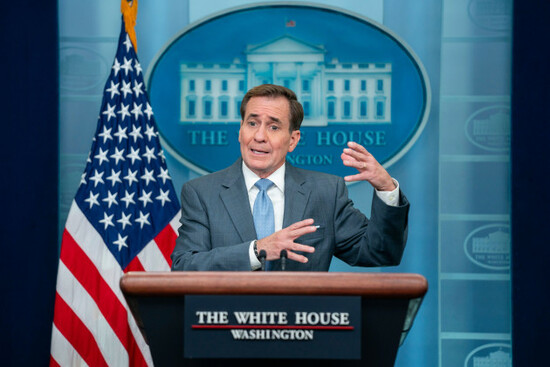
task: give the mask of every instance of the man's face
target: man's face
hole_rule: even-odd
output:
[[[247,104],[244,118],[239,131],[239,139],[242,157],[246,165],[261,178],[266,178],[283,165],[287,153],[293,151],[300,138],[300,130],[290,131],[290,109],[289,102],[283,97],[252,97]]]

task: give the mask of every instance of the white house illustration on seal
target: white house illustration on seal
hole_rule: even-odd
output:
[[[392,63],[339,62],[336,58],[326,61],[326,51],[324,45],[313,45],[288,35],[284,35],[259,45],[249,45],[243,50],[245,62],[237,57],[230,63],[211,63],[181,62],[180,67],[180,122],[185,124],[190,123],[240,123],[240,103],[247,90],[257,85],[268,83],[283,85],[293,90],[304,107],[305,116],[303,126],[325,126],[332,123],[360,124],[364,123],[391,124],[391,103]]]

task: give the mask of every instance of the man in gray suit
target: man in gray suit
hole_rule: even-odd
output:
[[[382,266],[399,264],[404,250],[407,234],[408,201],[399,189],[398,184],[365,148],[354,142],[348,143],[341,156],[344,165],[356,168],[359,173],[343,178],[332,175],[296,168],[285,162],[286,154],[294,150],[300,139],[300,126],[303,119],[303,108],[292,91],[284,87],[266,84],[251,89],[244,97],[241,106],[241,126],[239,132],[241,158],[228,168],[188,182],[182,188],[182,214],[179,235],[172,256],[172,270],[257,270],[260,266],[259,254],[264,250],[271,270],[279,270],[281,266],[280,256],[283,249],[288,253],[287,271],[328,271],[333,255],[353,266]],[[356,208],[348,197],[345,182],[367,180],[375,189],[370,220]],[[267,193],[273,230],[263,238],[258,238],[259,229],[255,228],[256,200]],[[254,184],[261,179],[269,179],[269,189],[260,189]]]

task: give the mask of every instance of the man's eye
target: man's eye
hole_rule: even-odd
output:
[[[271,125],[270,128],[272,130],[277,130],[280,128],[276,125]]]
[[[250,126],[256,126],[256,122],[254,121],[249,121],[248,124]]]

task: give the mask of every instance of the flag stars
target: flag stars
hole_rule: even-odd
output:
[[[156,181],[156,180],[153,176],[154,170],[149,171],[146,167],[145,169],[145,173],[141,176],[141,179],[145,180],[145,186],[149,186],[147,185],[152,181]]]
[[[118,138],[119,142],[120,143],[121,143],[123,139],[128,139],[128,137],[126,133],[127,127],[122,128],[121,125],[118,125],[118,131],[113,135],[116,136]]]
[[[123,238],[120,234],[117,234],[118,238],[116,241],[113,241],[114,244],[118,246],[118,251],[120,252],[122,249],[122,247],[126,247],[127,249],[128,245],[126,243],[128,236],[124,236]]]
[[[159,152],[157,155],[161,158],[162,162],[166,161],[165,160],[164,152],[161,148]]]
[[[107,104],[107,110],[103,111],[102,113],[103,115],[107,115],[107,121],[110,121],[111,116],[112,117],[116,119],[116,114],[115,116],[114,110],[116,106],[116,104],[112,106],[108,103]]]
[[[111,214],[109,217],[104,211],[104,217],[101,221],[100,219],[99,222],[104,224],[104,230],[108,230],[106,229],[110,226],[113,226],[114,228],[114,225],[112,221],[114,214]]]
[[[156,136],[156,133],[153,126],[149,125],[147,125],[146,130],[144,133],[148,138],[148,141],[151,141],[152,138]]]
[[[123,178],[128,181],[128,186],[131,186],[132,184],[132,182],[138,182],[138,180],[136,177],[137,173],[137,169],[136,171],[132,171],[130,168],[128,171],[128,174]]]
[[[150,120],[152,115],[153,115],[153,111],[152,108],[148,102],[147,101],[147,105],[146,108],[144,112],[146,114],[148,118],[148,120]]]
[[[119,150],[116,146],[115,149],[115,153],[113,153],[110,157],[114,159],[115,161],[115,165],[119,165],[118,164],[120,160],[124,161],[125,159],[123,156],[124,150],[126,149]]]
[[[132,47],[132,43],[128,35],[129,34],[126,34],[126,38],[124,42],[123,43],[126,47],[126,52],[128,53],[129,51]]]
[[[136,75],[140,75],[142,73],[142,69],[140,64],[136,59],[134,65],[134,66],[136,73]]]
[[[153,202],[150,197],[151,197],[152,192],[151,190],[148,194],[146,190],[143,190],[143,191],[142,195],[137,199],[141,201],[142,201],[144,209],[147,205],[147,203],[153,203]]]
[[[130,117],[131,115],[129,112],[129,108],[130,106],[123,103],[121,103],[120,108],[120,109],[117,113],[121,115],[121,121],[125,121],[124,120],[126,116]]]
[[[89,203],[90,205],[90,210],[93,206],[94,205],[98,205],[99,207],[99,203],[97,199],[98,199],[99,193],[98,193],[94,195],[92,191],[90,191],[90,195],[89,198],[85,199],[84,201]]]
[[[156,177],[158,177],[162,179],[164,185],[166,182],[166,180],[171,180],[171,178],[168,173],[168,169],[163,169],[161,166],[160,169],[161,173]]]
[[[125,194],[125,195],[122,199],[121,197],[121,201],[125,202],[126,206],[127,209],[130,204],[136,204],[136,203],[133,199],[134,194],[135,196],[135,192],[133,192],[130,194],[126,189]]]
[[[116,171],[113,169],[111,169],[111,175],[107,177],[108,178],[106,179],[111,181],[111,186],[116,186],[114,185],[118,182],[122,183],[122,181],[120,178],[121,171],[114,172]]]
[[[170,192],[170,190],[166,190],[166,192],[164,192],[161,188],[160,191],[160,195],[155,198],[160,201],[161,201],[162,208],[164,206],[165,202],[171,202],[171,201],[168,196]]]
[[[140,223],[140,229],[143,229],[143,227],[145,224],[150,225],[148,218],[150,214],[149,213],[145,214],[140,211],[140,213],[139,211],[140,217],[134,220],[138,223]]]
[[[134,88],[133,86],[134,93],[136,98],[140,96],[140,94],[144,94],[144,92],[142,90],[143,83],[142,82],[138,83],[136,82],[138,81],[134,81]]]
[[[140,160],[141,162],[141,158],[139,154],[139,149],[140,148],[136,149],[133,147],[131,147],[131,153],[126,156],[127,158],[131,159],[132,163],[133,164],[134,164],[136,160]]]
[[[108,208],[110,208],[112,204],[117,205],[118,205],[118,203],[116,199],[116,196],[119,194],[116,192],[112,194],[109,190],[108,192],[107,192],[108,197],[101,200],[107,203],[108,203]]]
[[[86,185],[87,183],[85,178],[86,176],[86,172],[84,172],[81,176],[80,184],[82,184]]]
[[[107,162],[110,160],[107,157],[108,150],[106,150],[104,151],[100,146],[99,151],[99,153],[98,154],[94,156],[94,158],[99,160],[99,165],[101,165],[104,161]]]
[[[145,148],[147,152],[142,155],[147,158],[147,162],[148,164],[150,163],[152,159],[156,159],[155,153],[155,149],[154,147],[150,148],[146,146]]]
[[[124,230],[126,226],[127,225],[131,226],[130,218],[132,214],[131,213],[126,216],[124,212],[121,212],[121,218],[117,220],[117,223],[120,223],[122,226],[122,230]]]
[[[127,94],[131,94],[132,92],[131,87],[131,83],[127,83],[127,82],[123,80],[122,82],[123,86],[122,85],[121,92],[123,93],[123,97],[126,98]]]
[[[142,104],[137,105],[134,101],[133,106],[133,108],[131,112],[134,114],[135,120],[138,120],[139,116],[143,116],[142,108]]]
[[[89,180],[94,181],[94,187],[98,187],[96,186],[100,183],[104,184],[103,178],[104,172],[99,173],[96,169],[93,176],[89,178],[91,179]]]
[[[127,76],[129,71],[133,71],[132,64],[131,66],[132,59],[129,60],[124,57],[124,61],[123,64],[120,68],[124,70],[125,72],[125,76]]]
[[[137,142],[138,137],[139,138],[143,138],[143,136],[141,133],[141,126],[137,126],[133,125],[132,128],[132,132],[131,132],[128,134],[134,138],[134,143]]]
[[[103,131],[97,135],[103,138],[103,144],[105,144],[108,139],[112,140],[111,132],[112,128],[108,128],[108,130],[106,126],[103,126]]]
[[[121,68],[121,66],[118,60],[118,59],[115,58],[114,63],[112,67],[113,72],[114,70],[114,74],[116,77]]]
[[[116,83],[116,84],[112,81],[110,81],[110,87],[106,89],[107,90],[105,91],[110,93],[110,98],[113,99],[115,95],[120,95],[120,93],[118,89],[118,87],[120,83]]]

